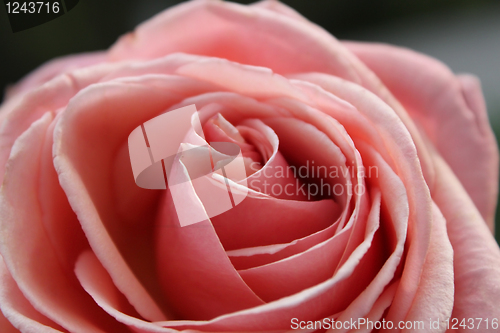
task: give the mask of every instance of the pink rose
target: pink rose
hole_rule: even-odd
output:
[[[478,80],[470,75],[455,76],[447,67],[435,60],[409,50],[378,44],[340,42],[284,5],[268,0],[250,6],[202,0],[182,4],[157,15],[117,42],[108,52],[60,59],[41,67],[10,90],[0,112],[0,164],[3,181],[0,196],[0,307],[5,317],[0,319],[0,332],[195,332],[286,332],[300,327],[315,331],[314,321],[320,321],[324,330],[343,323],[341,331],[372,331],[357,319],[400,331],[442,332],[465,319],[458,331],[470,329],[471,317],[478,332],[497,332],[500,315],[500,250],[492,235],[498,180],[498,154]],[[134,183],[126,139],[134,128],[165,111],[193,104],[198,108],[207,140],[238,143],[247,167],[250,194],[241,204],[222,214],[190,226],[180,227],[169,191],[144,190]],[[183,201],[187,208],[203,205],[190,191]],[[311,174],[285,174],[281,171],[302,167]],[[321,187],[334,193],[313,192]]]

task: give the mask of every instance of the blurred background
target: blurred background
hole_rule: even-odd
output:
[[[416,0],[410,1],[386,0],[282,0],[312,21],[322,26],[339,39],[383,42],[408,47],[436,57],[448,65],[456,73],[466,72],[475,74],[481,79],[492,125],[498,138],[500,138],[500,0]],[[12,33],[7,17],[5,5],[0,7],[0,91],[4,91],[6,85],[13,83],[44,62],[58,56],[94,50],[107,49],[121,35],[131,30],[137,25],[162,10],[183,1],[169,0],[80,0],[79,4],[66,14],[45,24],[17,33]],[[496,238],[500,241],[500,215],[497,209],[497,219]],[[254,1],[235,1],[246,4]]]

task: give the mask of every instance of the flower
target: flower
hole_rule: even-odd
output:
[[[157,15],[120,39],[108,52],[64,58],[43,66],[10,90],[0,113],[0,156],[3,180],[0,192],[0,254],[0,306],[5,318],[2,330],[38,331],[103,332],[168,332],[186,330],[210,332],[286,331],[311,325],[354,322],[359,326],[342,328],[373,330],[367,326],[359,327],[360,320],[398,324],[423,322],[424,331],[445,332],[448,322],[482,318],[480,331],[495,331],[498,319],[500,250],[491,233],[497,192],[498,151],[488,121],[478,80],[470,75],[455,76],[442,63],[412,51],[380,44],[340,42],[286,6],[272,0],[245,6],[217,1],[203,0],[185,3]],[[180,226],[170,191],[145,190],[135,185],[126,142],[133,129],[166,111],[194,104],[198,110],[207,141],[233,142],[240,147],[247,173],[248,197],[232,210],[189,226]],[[198,197],[203,189],[186,188],[183,204],[194,209],[208,208]]]

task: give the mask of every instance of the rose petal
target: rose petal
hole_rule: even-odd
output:
[[[68,106],[57,126],[54,139],[54,163],[58,172],[60,181],[72,207],[76,213],[92,248],[103,265],[108,271],[119,289],[143,317],[152,320],[165,318],[156,302],[161,305],[153,260],[154,256],[152,228],[148,228],[148,213],[144,214],[142,224],[124,224],[114,209],[114,201],[121,201],[120,197],[114,199],[112,194],[121,194],[115,191],[109,181],[112,177],[115,155],[126,142],[129,134],[137,125],[157,115],[189,94],[200,93],[199,86],[188,84],[185,79],[167,76],[145,76],[138,78],[122,79],[94,85],[79,93]],[[129,188],[138,194],[141,190],[132,185],[133,175],[129,168]],[[128,160],[121,160],[122,167],[131,168]],[[130,209],[142,209],[136,206]],[[121,120],[116,123],[116,116]]]
[[[275,132],[270,127],[266,125],[259,119],[248,119],[239,123],[239,127],[243,126],[247,128],[247,134],[252,133],[251,130],[256,131],[266,141],[272,150],[271,155],[262,168],[246,178],[245,182],[249,188],[276,198],[288,200],[292,200],[303,201],[311,199],[305,192],[296,190],[299,184],[292,172],[287,172],[289,164],[282,154],[280,147],[279,139]],[[285,191],[285,189],[291,189],[290,191]]]
[[[431,237],[431,242],[424,266],[422,276],[416,296],[409,313],[405,320],[413,322],[428,319],[434,321],[439,320],[440,326],[436,329],[432,329],[428,326],[427,332],[444,332],[446,321],[450,319],[454,305],[453,253],[453,249],[448,238],[446,230],[446,221],[438,208],[434,203],[433,208],[433,217]],[[402,332],[412,332],[416,330],[407,329]]]
[[[0,307],[3,313],[0,313],[0,329],[2,333],[19,333],[18,329],[24,332],[34,332],[51,333],[62,332],[64,329],[39,313],[33,307],[26,299],[21,292],[7,269],[1,255],[0,258]],[[9,317],[10,323],[4,316]],[[13,324],[18,328],[16,329]]]
[[[6,168],[6,174],[0,196],[0,224],[1,228],[0,237],[0,250],[6,265],[20,289],[32,305],[41,313],[68,330],[79,332],[93,331],[102,332],[111,329],[121,331],[122,327],[115,322],[109,320],[77,284],[75,280],[62,269],[55,250],[51,247],[42,222],[42,214],[38,200],[38,192],[33,190],[38,188],[38,173],[40,166],[40,156],[46,134],[53,117],[49,112],[32,124],[28,130],[19,137],[14,146]],[[58,292],[64,289],[64,293]]]
[[[173,7],[136,28],[134,32],[121,37],[110,51],[110,57],[115,60],[131,59],[152,59],[176,52],[183,52],[211,56],[226,59],[240,63],[271,68],[278,73],[317,71],[331,73],[357,82],[357,77],[345,59],[345,51],[338,41],[325,31],[306,24],[297,24],[297,20],[282,15],[278,15],[264,8],[243,6],[238,4],[218,1],[193,1]]]
[[[351,180],[351,176],[354,171],[353,161],[346,162],[346,157],[343,152],[329,136],[319,130],[315,126],[293,118],[283,118],[273,117],[263,121],[276,132],[280,141],[280,150],[286,159],[290,163],[295,166],[297,178],[303,177],[306,183],[312,183],[315,181],[317,191],[320,197],[333,199],[341,206],[346,207],[351,197],[352,189],[352,183],[357,181]],[[307,196],[310,201],[311,194],[308,190]],[[303,167],[307,167],[307,171],[304,171]],[[342,190],[337,190],[339,185]],[[346,166],[351,166],[351,170]],[[322,185],[327,185],[327,189]]]
[[[330,239],[311,248],[301,253],[280,261],[261,266],[238,271],[243,279],[259,297],[268,302],[296,293],[320,283],[333,276],[338,265],[339,265],[350,239],[357,238],[364,236],[365,226],[367,224],[371,225],[380,218],[378,210],[380,203],[375,201],[372,205],[367,222],[366,209],[362,201],[360,210],[355,210],[351,218],[353,222],[344,228],[341,232]],[[378,229],[374,228],[373,232]],[[371,273],[366,272],[367,275]]]
[[[6,100],[18,95],[26,92],[41,85],[62,74],[78,68],[86,67],[105,62],[107,58],[107,54],[104,52],[93,52],[91,53],[85,53],[67,56],[54,59],[44,64],[35,70],[7,90],[5,98]]]
[[[267,98],[278,96],[290,97],[304,101],[307,99],[300,91],[294,88],[287,79],[280,75],[274,74],[272,70],[264,67],[260,67],[244,65],[223,59],[212,58],[209,58],[198,61],[189,63],[177,69],[175,73],[185,76],[207,81],[240,94],[258,99]]]
[[[399,178],[375,152],[373,162],[380,167],[380,175],[387,177],[373,178],[373,181],[380,181],[374,185],[382,186],[383,196],[387,198],[387,211],[391,214],[384,228],[384,234],[376,233],[377,228],[370,228],[365,240],[349,257],[344,264],[333,277],[322,283],[291,296],[251,309],[225,315],[206,322],[180,321],[173,321],[161,323],[166,327],[185,328],[195,328],[214,331],[228,329],[241,331],[283,329],[290,327],[290,318],[303,318],[309,320],[317,320],[330,316],[332,312],[344,310],[364,288],[366,283],[369,289],[360,295],[365,295],[356,303],[364,305],[352,309],[370,312],[371,306],[376,301],[386,285],[393,279],[402,255],[406,238],[408,210],[399,204],[407,201],[404,188]],[[391,234],[394,238],[394,242],[389,242],[392,253],[384,265],[381,255],[382,238],[391,240]]]
[[[278,1],[272,0],[261,0],[249,5],[256,7],[264,8],[273,12],[278,13],[297,20],[305,22],[310,23],[306,18],[292,8]]]
[[[462,183],[492,230],[495,210],[498,185],[498,150],[494,136],[489,125],[483,98],[478,80],[469,76],[456,78],[446,66],[434,59],[410,50],[386,45],[350,42],[344,44],[377,74],[425,132]]]
[[[391,308],[387,318],[396,321],[405,317],[417,290],[419,278],[424,262],[429,242],[431,214],[431,201],[428,186],[424,180],[419,159],[417,155],[413,139],[405,126],[394,110],[373,94],[357,85],[332,76],[321,74],[303,74],[295,76],[319,85],[330,92],[352,104],[360,113],[354,118],[352,113],[347,113],[343,110],[335,109],[328,105],[329,98],[320,98],[324,91],[307,84],[298,81],[294,84],[314,96],[323,109],[341,122],[357,144],[356,136],[360,136],[366,142],[370,142],[394,168],[403,182],[408,193],[408,199],[410,210],[410,219],[408,228],[408,256],[401,280],[401,285],[396,294],[395,301],[400,306]],[[378,140],[372,139],[376,135],[368,128],[358,128],[359,124],[365,126],[363,120],[365,116],[371,122],[384,143],[380,145]],[[383,155],[388,150],[390,159]]]
[[[269,245],[290,242],[323,229],[335,222],[340,213],[339,207],[331,200],[325,200],[309,202],[305,201],[286,200],[270,198],[266,199],[247,197],[244,201],[234,208],[220,215],[211,218],[214,227],[221,242],[226,250],[233,250],[247,247]]]
[[[352,285],[361,290],[365,283],[369,283],[372,276],[366,272],[371,272],[378,264],[376,251],[369,250],[371,243],[369,239],[364,245],[355,251],[348,262],[330,279],[311,288],[302,291],[298,293],[261,306],[221,316],[209,321],[172,321],[160,323],[165,327],[170,327],[178,329],[184,329],[188,328],[217,331],[225,330],[242,331],[264,331],[289,329],[291,317],[321,319],[328,316],[333,312],[346,306],[357,291],[353,291]],[[347,289],[347,285],[352,286]]]
[[[259,246],[226,251],[226,252],[236,269],[241,270],[258,266],[262,266],[291,256],[305,251],[310,248],[327,240],[334,236],[339,223],[341,219],[345,219],[345,216],[352,211],[346,210],[335,222],[326,228],[302,238],[296,239],[291,242],[283,244],[276,244],[265,246]]]
[[[73,270],[74,263],[78,256],[84,249],[88,248],[88,243],[82,230],[79,222],[70,205],[66,196],[60,185],[57,173],[54,167],[52,155],[54,126],[60,117],[58,116],[50,125],[45,136],[40,158],[38,199],[41,211],[43,212],[41,219],[45,230],[50,241],[64,269],[71,274]]]
[[[4,176],[5,170],[5,164],[9,155],[14,142],[34,121],[38,119],[47,112],[52,112],[59,111],[62,107],[66,106],[68,102],[78,91],[95,82],[110,72],[123,65],[121,64],[106,64],[104,65],[97,65],[90,70],[84,69],[79,70],[59,76],[41,86],[22,95],[16,96],[9,100],[1,106],[0,149],[0,179]]]
[[[380,253],[391,252],[391,254],[366,289],[352,302],[347,307],[339,316],[339,320],[347,320],[350,318],[361,318],[367,316],[373,309],[372,307],[377,303],[387,285],[394,279],[396,275],[401,275],[396,268],[401,264],[406,238],[407,226],[409,213],[408,205],[402,204],[408,201],[406,191],[403,184],[399,178],[382,158],[380,154],[364,142],[358,142],[357,146],[360,150],[366,164],[376,166],[377,170],[377,175],[366,179],[370,187],[376,189],[380,190],[382,198],[382,213],[380,217],[381,229],[384,230],[383,237],[383,242],[386,248],[385,250],[379,249]]]
[[[326,215],[324,220],[327,224],[322,225],[325,233],[297,241],[301,235],[296,235],[289,240],[298,239],[290,244],[283,244],[283,232],[279,232],[282,241],[277,240],[273,243],[280,244],[273,247],[262,248],[264,256],[254,259],[248,256],[252,253],[259,253],[257,248],[248,249],[238,252],[238,258],[232,253],[232,260],[240,269],[254,267],[258,262],[262,265],[296,254],[298,249],[306,250],[319,242],[324,241],[333,235],[328,225],[332,225],[336,220],[340,209],[344,210],[343,215],[345,220],[346,213],[350,212],[347,196],[349,184],[345,184],[345,158],[339,150],[326,135],[313,126],[293,118],[266,118],[265,122],[278,131],[279,136],[281,139],[280,148],[287,156],[287,160],[294,161],[296,165],[306,165],[314,170],[320,170],[321,176],[325,178],[330,190],[339,181],[342,191],[336,199],[342,203],[338,209],[338,213],[334,215]],[[264,217],[255,218],[255,213],[249,214],[240,214],[236,217],[234,213],[245,211],[236,208],[220,216],[220,218],[227,220],[228,227],[234,225],[229,222],[247,220],[252,221],[249,225],[253,225],[260,220],[268,221],[270,217],[272,222],[267,222],[255,230],[269,230],[269,224],[274,225],[284,220],[277,217],[274,210],[268,204],[265,208],[260,206],[258,210],[249,209],[249,211],[264,212]],[[332,175],[329,170],[327,175],[317,167],[322,166],[334,166],[341,171]],[[276,235],[267,231],[260,234],[260,239],[267,237],[262,235]],[[305,220],[312,221],[321,221],[310,216]],[[334,197],[333,191],[329,191],[333,193],[323,195]],[[299,217],[297,221],[303,221],[304,217]],[[309,230],[309,234],[313,234],[316,230]],[[233,228],[239,232],[242,228]],[[310,169],[307,173],[312,178]],[[308,202],[311,209],[313,202]],[[307,142],[301,139],[307,137]],[[284,233],[289,234],[288,229]],[[244,232],[245,238],[248,232]],[[263,202],[264,205],[270,202]],[[301,169],[300,174],[304,174]],[[247,197],[247,201],[252,200]],[[328,227],[329,231],[324,229]],[[307,214],[315,214],[311,212]]]
[[[150,59],[163,56],[173,52],[183,52],[213,56],[241,63],[272,68],[276,73],[285,74],[301,72],[319,72],[331,74],[358,83],[375,93],[390,105],[401,118],[410,132],[418,151],[425,178],[429,183],[433,183],[432,163],[419,133],[404,109],[375,75],[355,56],[327,32],[318,26],[304,20],[298,20],[287,15],[282,15],[261,6],[250,7],[221,1],[200,1],[179,5],[162,13],[137,28],[134,32],[122,37],[111,50],[111,57],[117,60],[133,58],[138,59]],[[205,26],[201,31],[199,25]]]
[[[260,119],[279,116],[291,116],[287,110],[260,102],[255,99],[227,91],[217,91],[215,92],[207,93],[187,98],[180,103],[175,105],[174,108],[178,108],[189,105],[195,104],[199,110],[200,120],[202,123],[219,113],[228,121],[234,124],[237,124],[242,121],[249,118],[255,118]],[[210,104],[214,104],[215,107],[205,108]],[[201,110],[208,111],[202,113]]]
[[[75,272],[79,280],[83,287],[106,312],[120,322],[126,325],[135,332],[156,332],[160,333],[167,332],[176,332],[176,331],[158,326],[152,323],[142,320],[123,295],[117,289],[112,279],[93,253],[89,250],[81,254],[76,263]]]
[[[379,298],[373,306],[369,313],[364,317],[368,322],[368,320],[373,322],[380,321],[385,311],[391,304],[398,286],[399,281],[396,281],[384,290],[383,294]],[[356,321],[358,328],[348,332],[357,333],[369,333],[373,331],[371,327],[367,324],[363,325],[359,325],[359,321]],[[349,330],[335,330],[336,333],[346,332]],[[338,317],[337,320],[343,321],[345,317]],[[328,333],[332,333],[332,329],[326,332]],[[355,318],[354,316],[350,318]]]
[[[167,190],[162,199],[158,212],[156,233],[157,237],[158,269],[165,296],[175,307],[176,314],[182,318],[205,320],[210,319],[219,315],[257,306],[263,303],[243,281],[231,264],[212,226],[208,220],[184,227],[180,226],[169,189]],[[183,205],[200,205],[198,197],[191,200],[191,196],[185,195]]]
[[[491,323],[491,319],[500,317],[500,311],[498,307],[498,301],[500,297],[500,249],[476,207],[450,168],[439,155],[435,154],[435,160],[437,180],[433,198],[446,219],[448,235],[454,251],[454,271],[455,291],[454,304],[452,318],[456,318],[460,321],[464,318],[489,318]],[[480,327],[482,332],[492,332],[497,331],[489,325],[488,331],[485,325]]]

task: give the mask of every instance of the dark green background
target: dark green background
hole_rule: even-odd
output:
[[[498,137],[500,136],[500,77],[495,70],[495,59],[500,59],[500,27],[494,22],[500,22],[500,1],[496,0],[333,0],[283,0],[312,21],[324,27],[339,39],[374,40],[408,46],[435,56],[448,63],[454,71],[468,71],[478,75],[482,79],[493,127]],[[136,25],[162,10],[181,1],[167,0],[81,0],[75,8],[61,17],[40,26],[17,33],[11,32],[4,7],[0,8],[0,91],[46,61],[58,56],[94,50],[106,49],[121,35],[133,29]],[[500,239],[500,220],[497,212],[497,240]],[[440,33],[441,40],[433,37]],[[242,3],[249,3],[253,1],[236,1]],[[442,43],[441,48],[435,43]]]

